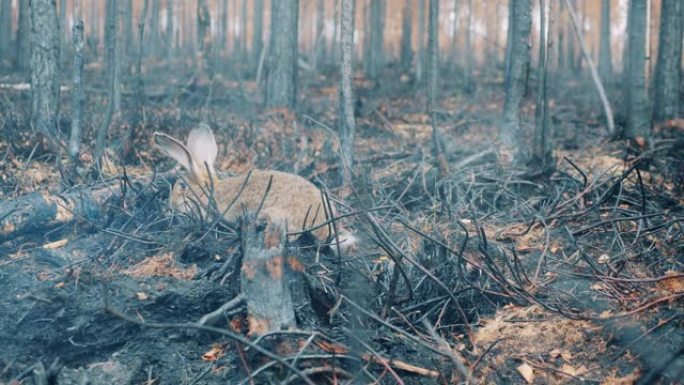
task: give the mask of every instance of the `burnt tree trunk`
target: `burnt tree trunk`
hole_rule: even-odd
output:
[[[418,0],[418,40],[416,76],[417,84],[419,84],[423,81],[425,76],[426,58],[425,40],[426,36],[425,9],[425,0]]]
[[[12,56],[10,50],[11,52],[12,36],[12,0],[0,0],[0,55],[4,58],[8,58]]]
[[[301,272],[302,264],[297,262],[294,257],[286,255],[286,239],[285,230],[273,225],[268,225],[263,232],[257,232],[253,220],[245,220],[242,229],[242,248],[244,252],[241,274],[241,291],[245,297],[245,301],[247,305],[249,334],[258,336],[277,331],[291,329],[297,327],[293,302],[291,283],[296,272]]]
[[[474,5],[473,0],[469,0],[468,5],[468,12],[466,21],[465,42],[465,69],[464,73],[465,81],[465,90],[468,94],[474,92],[475,85],[472,72],[474,57],[474,53],[472,50],[472,30],[473,7]]]
[[[72,106],[72,117],[70,138],[69,145],[69,154],[74,160],[78,160],[79,156],[81,136],[81,122],[82,118],[84,97],[82,81],[82,75],[84,63],[83,53],[84,43],[84,27],[83,20],[78,19],[72,28],[72,41],[74,49],[73,74]]]
[[[458,4],[460,0],[453,0],[453,12],[454,16],[452,24],[452,39],[450,48],[451,50],[450,57],[454,64],[459,63],[460,57],[458,50],[458,40],[459,18],[459,9]]]
[[[167,58],[173,57],[174,51],[174,24],[173,20],[174,10],[174,0],[166,0],[166,21],[165,42],[166,54]]]
[[[526,162],[527,147],[522,136],[520,121],[520,108],[524,95],[526,83],[526,74],[530,59],[530,47],[529,42],[531,30],[531,0],[511,0],[512,22],[512,31],[509,42],[510,48],[509,68],[505,82],[505,97],[502,126],[500,130],[499,142],[502,148],[500,155],[505,161],[507,156],[513,156],[513,161],[517,163]]]
[[[117,49],[117,35],[116,31],[118,14],[117,11],[117,0],[107,0],[106,21],[107,19],[105,45],[107,65],[108,106],[103,121],[98,129],[96,137],[95,158],[98,162],[103,154],[110,125],[116,109],[117,75],[118,50]]]
[[[31,0],[31,7],[31,96],[32,100],[31,117],[32,127],[43,135],[54,145],[59,109],[59,47],[60,41],[55,0]]]
[[[200,59],[200,70],[206,73],[209,72],[210,52],[210,38],[211,40],[210,30],[211,22],[209,10],[207,6],[206,0],[199,0],[197,3],[196,13],[197,33],[197,41],[198,55]]]
[[[383,51],[384,31],[385,18],[384,11],[384,0],[371,0],[370,7],[370,20],[369,55],[366,60],[367,66],[367,76],[371,79],[377,79],[383,65],[384,59]]]
[[[410,72],[413,58],[412,41],[412,16],[413,0],[405,0],[402,11],[402,25],[401,44],[400,59],[401,67],[404,72]]]
[[[653,120],[657,122],[673,119],[678,116],[681,75],[682,51],[682,31],[684,22],[682,12],[683,5],[681,0],[662,0],[662,4],[658,54],[655,73],[655,96],[653,116]]]
[[[152,6],[151,10],[149,27],[148,31],[149,39],[149,45],[148,52],[154,56],[157,56],[159,53],[159,45],[160,41],[159,34],[159,28],[160,2],[162,0],[152,0]]]
[[[26,1],[19,1],[19,14],[18,21],[17,42],[16,40],[17,47],[16,60],[17,58],[16,67],[21,71],[27,71],[29,67],[31,58],[31,31],[29,1],[25,0]]]
[[[625,135],[629,138],[647,137],[649,130],[648,98],[646,86],[645,68],[646,64],[646,34],[648,21],[647,16],[647,0],[630,0],[629,8],[628,55],[627,70],[625,74],[625,85],[627,89],[625,106],[626,110],[627,120]]]
[[[263,48],[263,27],[264,29],[263,21],[263,0],[255,0],[254,4],[253,15],[252,53],[251,58],[251,66],[255,72],[258,65]]]
[[[341,0],[341,20],[340,51],[341,60],[340,75],[340,101],[338,123],[340,135],[342,143],[342,167],[341,167],[344,184],[350,186],[352,179],[352,168],[355,153],[354,149],[355,131],[354,101],[353,82],[353,44],[355,5],[355,0]]]
[[[266,86],[266,106],[270,108],[277,107],[295,108],[296,103],[298,72],[298,18],[299,0],[280,0],[271,2],[271,36],[269,45]]]
[[[600,39],[599,62],[599,73],[604,83],[608,83],[612,82],[613,76],[612,58],[610,37],[611,35],[610,0],[601,0],[601,24]]]

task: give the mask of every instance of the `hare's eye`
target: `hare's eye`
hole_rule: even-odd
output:
[[[187,190],[188,186],[185,182],[181,181],[179,183],[179,188],[184,191]]]

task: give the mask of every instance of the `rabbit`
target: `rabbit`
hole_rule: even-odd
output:
[[[179,179],[172,188],[169,204],[172,209],[187,213],[207,206],[209,202],[215,202],[217,210],[229,221],[235,221],[246,211],[255,214],[258,209],[258,218],[286,227],[288,232],[297,232],[312,228],[311,233],[319,242],[327,242],[332,240],[333,231],[331,224],[325,224],[336,212],[320,189],[312,183],[298,175],[272,170],[254,170],[247,175],[217,179],[214,164],[217,154],[217,144],[211,128],[205,123],[201,123],[189,133],[186,144],[166,134],[158,132],[154,132],[154,142],[160,150],[180,164],[186,171],[186,178]],[[342,230],[337,238],[342,249],[349,249],[356,242],[353,234],[347,230]],[[207,199],[213,192],[213,200]],[[267,193],[269,182],[271,186]]]

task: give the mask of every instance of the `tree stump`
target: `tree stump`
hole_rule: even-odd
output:
[[[274,224],[268,224],[264,231],[256,231],[255,221],[249,220],[243,220],[242,233],[242,245],[244,254],[241,272],[241,290],[247,305],[249,335],[262,335],[270,332],[297,327],[296,323],[291,283],[297,279],[297,273],[302,271],[301,263],[293,256],[287,256],[286,251],[287,236],[284,229]]]

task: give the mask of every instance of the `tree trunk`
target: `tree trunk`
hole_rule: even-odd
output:
[[[627,115],[626,136],[633,139],[639,137],[646,138],[649,130],[648,98],[645,79],[646,51],[645,47],[646,41],[647,21],[647,0],[630,0],[629,8],[628,57],[628,66],[625,78],[625,84],[627,88],[625,108],[627,109]]]
[[[520,124],[520,108],[524,95],[526,83],[526,74],[530,59],[530,48],[529,43],[531,28],[531,0],[511,0],[512,22],[512,28],[511,39],[508,43],[510,47],[510,59],[508,75],[506,79],[503,119],[499,140],[502,147],[503,160],[512,154],[514,162],[521,163],[526,161],[528,150],[522,135]]]
[[[82,80],[82,75],[84,62],[83,58],[84,38],[84,27],[83,20],[78,19],[72,28],[72,41],[74,49],[73,77],[72,104],[72,117],[70,138],[69,147],[69,154],[75,161],[79,158],[81,135],[81,125],[83,110],[83,104],[84,98]]]
[[[612,58],[611,49],[611,28],[610,5],[610,0],[601,0],[601,25],[600,40],[599,63],[599,73],[604,83],[611,83],[613,78]]]
[[[26,71],[28,70],[31,58],[31,31],[29,1],[25,0],[26,1],[19,1],[19,12],[17,38],[17,56],[16,54],[17,62],[17,68],[21,71]]]
[[[107,0],[106,19],[107,20],[105,45],[107,62],[108,92],[108,107],[102,123],[97,132],[96,138],[95,157],[96,161],[100,161],[106,144],[107,134],[116,108],[115,97],[117,86],[117,78],[116,74],[117,60],[117,35],[116,30],[118,14],[117,11],[117,0]]]
[[[254,71],[256,71],[263,48],[263,27],[264,29],[263,20],[263,0],[255,0],[254,6],[253,17],[253,32],[252,36],[253,40],[252,45],[252,53],[251,60],[252,66]]]
[[[417,65],[416,76],[417,84],[420,84],[424,80],[426,63],[425,46],[426,29],[425,20],[426,17],[425,12],[425,0],[419,0],[418,3],[418,52]]]
[[[167,58],[172,58],[174,51],[174,24],[173,20],[174,14],[174,0],[166,0],[166,22],[167,20],[165,35],[165,43]]]
[[[12,31],[12,0],[0,0],[0,54],[3,58],[7,58],[11,57]]]
[[[412,16],[413,0],[405,0],[402,12],[402,25],[401,46],[400,57],[401,67],[404,72],[409,72],[411,68],[413,52],[412,47]]]
[[[59,112],[59,41],[59,30],[55,0],[31,0],[31,47],[31,94],[32,100],[31,119],[32,127],[45,136],[53,147],[57,125],[57,119]]]
[[[280,0],[271,2],[271,34],[269,47],[268,70],[266,85],[266,106],[270,108],[277,107],[295,108],[296,103],[298,72],[298,10],[299,0]]]
[[[683,5],[681,0],[662,0],[660,31],[658,49],[658,54],[655,73],[655,96],[653,120],[657,122],[673,119],[678,116],[681,75],[682,51],[682,32],[684,22],[682,12]]]
[[[472,78],[472,72],[474,57],[474,53],[472,49],[472,30],[473,5],[473,0],[469,0],[468,5],[468,13],[466,21],[465,46],[465,52],[467,53],[465,59],[465,69],[464,73],[465,81],[465,89],[466,93],[470,93],[474,92],[475,84]]]
[[[211,40],[210,29],[211,23],[209,10],[207,6],[206,0],[198,0],[196,12],[197,38],[197,43],[198,55],[200,59],[200,69],[206,73],[211,72],[209,67],[210,57],[210,46]]]
[[[60,48],[60,56],[59,63],[63,63],[66,50],[69,38],[69,33],[67,32],[66,17],[66,0],[59,0],[59,17],[58,22],[59,26]]]
[[[246,63],[248,62],[248,51],[247,44],[248,40],[247,35],[248,31],[247,27],[248,27],[247,19],[248,15],[247,6],[247,0],[242,0],[242,5],[240,23],[240,40],[241,52],[240,59],[241,57],[241,62]]]
[[[367,70],[367,76],[371,79],[377,79],[379,75],[384,62],[383,55],[384,27],[385,20],[384,9],[384,0],[371,0],[370,9],[370,30],[369,53],[367,60],[368,67]]]
[[[325,0],[317,0],[315,12],[315,17],[314,24],[315,26],[313,42],[313,67],[318,71],[320,63],[326,54],[324,34],[325,12]]]
[[[539,169],[535,171],[545,172],[552,167],[552,156],[551,149],[549,145],[549,126],[550,122],[548,110],[547,82],[548,60],[548,53],[547,49],[551,44],[550,34],[547,35],[548,27],[546,16],[546,0],[539,0],[539,14],[540,18],[539,45],[538,74],[536,110],[536,119],[535,132],[533,140],[533,163]],[[550,37],[547,43],[547,36]]]
[[[149,51],[148,51],[151,55],[156,56],[159,54],[159,46],[160,42],[159,35],[159,23],[160,7],[160,0],[152,0],[152,6],[150,19],[150,23],[148,31],[149,39]]]
[[[123,14],[124,32],[123,30],[124,48],[125,52],[124,53],[127,62],[134,56],[135,48],[134,44],[135,38],[135,31],[133,25],[133,0],[125,0],[123,6],[124,10]]]
[[[454,65],[459,62],[460,56],[458,53],[458,45],[459,13],[459,9],[458,4],[460,0],[453,0],[453,10],[454,18],[452,24],[452,36],[450,57]]]
[[[226,54],[228,50],[228,11],[229,7],[228,0],[220,0],[219,5],[220,3],[219,22],[218,28],[219,32],[219,47],[217,47],[218,52]],[[264,1],[262,0],[256,0],[259,1]]]
[[[433,150],[433,154],[442,176],[446,176],[448,172],[446,159],[444,157],[442,142],[438,131],[436,115],[437,104],[439,57],[438,52],[439,44],[438,40],[439,8],[439,0],[429,0],[428,31],[428,73],[427,92],[429,103],[429,112],[431,120],[432,130]]]
[[[341,141],[342,167],[341,167],[344,184],[350,187],[352,180],[352,169],[354,162],[355,150],[354,152],[355,129],[354,103],[353,80],[353,43],[355,11],[355,0],[341,0],[341,20],[340,53],[341,58],[340,77],[340,107],[338,122]]]

